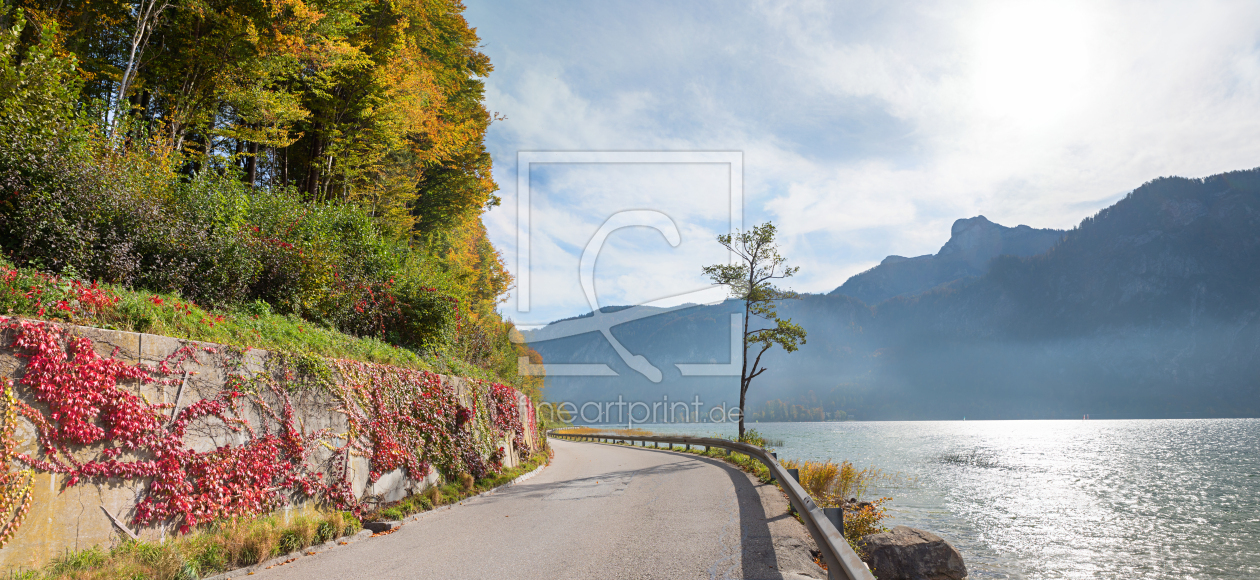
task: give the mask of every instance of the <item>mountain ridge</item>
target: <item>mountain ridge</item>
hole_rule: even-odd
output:
[[[913,295],[956,280],[985,274],[992,259],[1002,255],[1028,257],[1046,252],[1063,238],[1065,230],[1035,229],[1025,225],[1007,227],[990,221],[983,214],[975,217],[956,220],[951,228],[951,237],[937,253],[909,258],[896,255],[887,256],[879,265],[851,277],[831,292],[855,297],[869,304],[876,304],[897,296]]]
[[[985,274],[954,279],[916,294],[895,296],[873,304],[843,293],[813,294],[781,304],[780,313],[805,325],[809,342],[791,356],[772,350],[766,361],[769,370],[750,390],[750,413],[779,404],[819,405],[861,419],[1064,419],[1090,414],[1094,418],[1260,417],[1260,168],[1195,179],[1172,177],[1152,180],[1068,231],[1047,251],[1029,256],[999,255],[989,260]],[[598,333],[533,344],[549,363],[607,362],[621,377],[548,377],[549,400],[603,400],[621,395],[640,400],[700,396],[715,403],[737,396],[737,377],[683,377],[672,365],[730,361],[730,313],[740,311],[736,303],[681,309],[619,325],[611,331],[629,352],[646,357],[665,373],[662,383],[651,383],[623,364]]]

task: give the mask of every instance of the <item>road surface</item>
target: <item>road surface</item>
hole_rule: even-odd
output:
[[[255,573],[250,580],[347,579],[369,578],[450,580],[455,579],[733,579],[826,578],[808,554],[815,547],[804,526],[787,513],[788,501],[774,485],[764,485],[726,462],[661,450],[553,440],[554,460],[534,478],[490,495],[471,498],[453,509],[430,513],[388,535],[372,538]]]

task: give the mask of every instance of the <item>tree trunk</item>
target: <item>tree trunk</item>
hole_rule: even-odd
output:
[[[248,145],[248,156],[246,160],[246,174],[245,179],[250,188],[255,187],[257,176],[257,158],[259,147],[257,142],[250,142]]]
[[[121,117],[127,112],[123,108],[128,96],[129,89],[135,82],[141,57],[153,29],[164,10],[169,6],[169,2],[165,2],[161,6],[157,5],[158,0],[142,0],[135,10],[135,17],[136,27],[131,37],[130,52],[126,65],[123,69],[119,85],[114,119],[110,129],[112,137],[117,137],[116,130],[121,121]]]
[[[307,200],[315,200],[320,177],[320,159],[322,156],[322,150],[319,133],[321,128],[319,123],[315,123],[312,133],[311,144],[309,155],[306,165],[306,169],[305,182],[302,188]]]
[[[748,351],[749,343],[751,305],[749,299],[745,296],[744,303],[744,317],[742,332],[742,364],[740,388],[738,435],[739,440],[743,440],[745,435],[744,412],[743,412],[746,399],[746,393],[750,386],[751,379],[750,375],[757,369],[749,369]],[[756,268],[750,268],[750,277],[749,282],[751,288],[753,284],[752,273]]]
[[[739,404],[738,440],[743,441],[745,436],[745,416],[744,409],[746,401],[746,397],[747,387],[741,389]]]

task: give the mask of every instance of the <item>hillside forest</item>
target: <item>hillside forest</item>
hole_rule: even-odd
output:
[[[499,202],[483,138],[494,118],[483,105],[484,79],[493,70],[457,0],[287,0],[11,0],[0,14],[0,247],[8,276],[98,285],[152,298],[153,304],[179,299],[208,312],[211,320],[279,317],[302,331],[336,332],[404,349],[435,370],[471,369],[539,397],[542,380],[517,374],[518,357],[537,355],[508,341],[515,329],[494,310],[513,282],[481,223],[482,214]],[[153,330],[138,322],[128,330]]]

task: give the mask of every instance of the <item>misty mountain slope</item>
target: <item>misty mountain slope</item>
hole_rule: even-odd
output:
[[[987,273],[955,279],[918,294],[895,296],[870,307],[858,298],[835,292],[782,303],[779,312],[806,327],[809,342],[790,356],[773,349],[764,361],[770,370],[753,384],[750,411],[774,399],[800,405],[829,405],[859,419],[1058,418],[1225,417],[1260,417],[1260,169],[1196,179],[1164,178],[1151,181],[1068,232],[1047,252],[1030,256],[1001,255],[991,259]],[[729,302],[719,306],[700,306],[635,321],[612,330],[632,352],[643,355],[665,371],[665,381],[653,384],[621,364],[622,377],[548,378],[549,395],[578,400],[612,391],[624,395],[735,401],[737,380],[727,377],[682,377],[671,363],[729,361],[729,314],[738,306]],[[582,340],[534,344],[547,362],[592,362],[612,350],[597,334]]]
[[[880,265],[852,277],[831,293],[855,297],[869,304],[875,304],[896,296],[916,294],[959,279],[983,275],[992,259],[1000,255],[1031,256],[1046,252],[1063,237],[1063,230],[1035,229],[1022,225],[1012,228],[993,223],[982,215],[973,218],[956,220],[951,229],[951,236],[937,254],[914,257],[888,256]]]
[[[1147,325],[1191,328],[1199,324],[1248,320],[1260,310],[1260,170],[1247,170],[1201,179],[1163,178],[1149,182],[1068,232],[1060,243],[1043,255],[1024,258],[1004,255],[993,260],[987,275],[917,296],[899,298],[877,307],[879,317],[901,326],[900,332],[942,330],[954,336],[998,335],[1009,336],[1070,336],[1112,328]]]
[[[547,378],[547,398],[554,401],[615,400],[618,395],[657,400],[668,393],[672,399],[700,396],[706,402],[734,404],[738,401],[738,376],[698,377],[681,375],[675,364],[730,363],[730,315],[741,312],[741,305],[733,300],[717,305],[691,307],[629,322],[613,328],[612,333],[629,352],[646,356],[664,375],[662,383],[653,383],[624,363],[605,339],[595,332],[553,340],[530,343],[548,363],[604,363],[620,376],[567,377],[553,376]],[[792,378],[772,373],[765,375],[766,392],[790,391],[801,376],[817,376],[829,381],[842,369],[844,373],[862,374],[867,366],[862,362],[872,348],[864,342],[863,333],[873,320],[873,311],[859,300],[846,296],[804,295],[801,300],[787,301],[780,306],[781,315],[808,324],[811,329],[807,344],[801,348],[809,355],[791,358]]]
[[[1165,178],[1150,182],[1069,232],[1049,253],[1028,258],[1002,257],[995,259],[988,274],[913,297],[893,299],[876,307],[878,341],[890,352],[880,372],[881,385],[906,397],[933,401],[932,412],[985,416],[979,409],[1005,409],[998,416],[1071,416],[1070,409],[1105,416],[1260,416],[1260,200],[1260,173],[1252,170],[1199,179]],[[936,393],[932,386],[944,386],[946,393]]]

